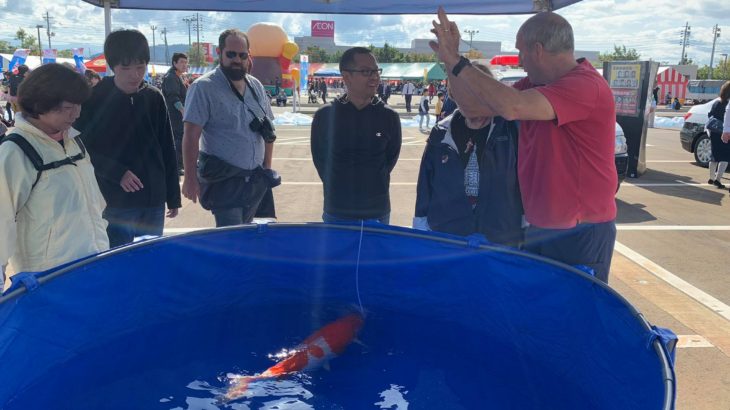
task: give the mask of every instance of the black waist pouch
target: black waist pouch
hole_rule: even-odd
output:
[[[200,151],[198,162],[198,176],[200,183],[200,204],[205,210],[258,207],[267,190],[281,184],[281,179],[275,171],[258,167],[252,170],[247,170],[236,167],[215,156]]]

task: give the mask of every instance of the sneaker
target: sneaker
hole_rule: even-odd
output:
[[[715,186],[719,189],[725,189],[726,187],[726,186],[722,184],[719,180],[715,180],[714,183]]]
[[[714,185],[715,181],[716,180],[710,179],[709,179],[707,183],[710,185]]]

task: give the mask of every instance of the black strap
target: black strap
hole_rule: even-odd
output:
[[[256,91],[251,85],[251,84],[245,74],[243,80],[252,94],[252,96],[260,108],[261,108],[263,117],[266,117],[267,115],[266,111],[258,96]],[[226,76],[226,78],[229,83],[229,85],[236,96],[245,106],[244,96],[239,92],[233,84],[231,80]],[[247,105],[246,108],[254,117],[258,117]]]
[[[86,156],[86,150],[84,144],[78,136],[74,138],[81,151],[80,153],[72,157],[68,157],[62,160],[56,161],[46,164],[43,161],[41,157],[32,145],[23,137],[16,133],[11,133],[0,141],[1,144],[7,141],[13,142],[18,145],[31,162],[34,167],[38,172],[35,180],[32,185],[31,190],[35,187],[38,182],[43,171],[57,168],[66,165],[77,165],[74,163],[82,159]]]

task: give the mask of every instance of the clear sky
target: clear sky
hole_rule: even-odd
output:
[[[730,0],[585,0],[557,11],[571,22],[575,33],[577,49],[605,52],[613,50],[614,44],[636,49],[643,58],[674,64],[678,62],[681,52],[680,34],[688,21],[692,32],[687,56],[702,65],[709,63],[712,44],[712,28],[718,23],[722,31],[716,47],[715,62],[722,58],[721,53],[730,53]],[[400,47],[410,47],[410,40],[416,38],[431,38],[431,21],[435,16],[435,12],[429,15],[410,15],[366,16],[295,14],[237,13],[201,12],[203,27],[201,40],[215,42],[219,33],[226,28],[236,27],[245,30],[252,24],[265,21],[278,23],[283,26],[291,38],[310,34],[310,19],[334,20],[336,27],[335,40],[338,45],[370,45],[382,46],[384,42]],[[103,9],[90,5],[79,0],[0,0],[0,40],[13,42],[14,32],[20,27],[36,35],[36,24],[45,24],[43,16],[47,10],[52,18],[52,31],[56,33],[52,40],[54,48],[90,47],[93,53],[101,51],[104,35]],[[152,25],[168,29],[168,44],[187,44],[187,25],[182,19],[191,12],[112,10],[113,28],[136,28],[147,35],[151,44]],[[516,31],[527,16],[452,16],[461,29],[479,30],[474,40],[501,41],[503,50],[513,50]],[[42,42],[47,47],[45,31],[41,30]]]

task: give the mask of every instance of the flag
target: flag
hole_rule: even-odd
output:
[[[308,55],[300,55],[300,90],[304,91],[308,89],[308,67],[309,69]]]
[[[10,62],[8,67],[8,71],[12,71],[19,65],[24,64],[27,58],[30,53],[30,49],[16,49]]]
[[[72,49],[76,66],[76,70],[80,73],[84,73],[86,70],[86,68],[84,64],[84,60],[83,56],[84,48],[74,48]]]
[[[56,62],[57,54],[57,50],[55,49],[44,49],[43,51],[43,55],[42,64],[54,63]]]

